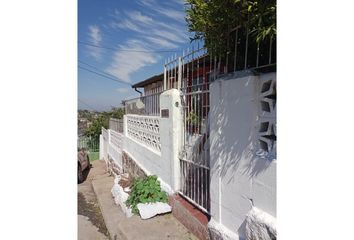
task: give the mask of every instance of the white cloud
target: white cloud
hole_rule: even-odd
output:
[[[185,39],[178,35],[173,33],[174,32],[168,31],[155,29],[153,30],[152,30],[154,34],[160,37],[162,37],[171,41],[178,42],[176,43],[181,43],[186,42],[186,39]]]
[[[167,24],[163,22],[158,21],[154,21],[154,19],[137,11],[125,11],[127,18],[118,20],[111,23],[111,26],[116,29],[118,28],[121,29],[130,30],[142,34],[148,38],[153,45],[152,47],[158,47],[156,48],[167,47],[176,48],[176,43],[182,43],[188,41],[188,37],[186,33],[185,29],[178,25],[174,24]]]
[[[162,38],[156,37],[146,37],[146,39],[150,41],[152,43],[165,48],[176,48],[179,46],[175,44]]]
[[[114,22],[112,23],[112,27],[117,28],[126,29],[142,33],[144,32],[143,30],[130,20],[129,19],[125,19],[119,22]]]
[[[127,14],[129,18],[145,24],[153,24],[154,22],[152,18],[148,16],[141,14],[141,12],[137,11],[126,11],[126,16]]]
[[[158,7],[156,8],[154,8],[154,10],[165,16],[173,19],[183,23],[185,22],[185,14],[186,13],[175,10],[166,8]]]
[[[185,23],[185,12],[166,7],[164,7],[159,3],[158,3],[154,0],[139,0],[140,4],[144,6],[148,7],[152,10],[157,12],[166,17],[171,18],[180,22]]]
[[[186,1],[184,0],[173,0],[171,1],[177,4],[184,5]]]
[[[102,35],[100,30],[98,26],[94,25],[90,25],[92,26],[89,26],[89,37],[90,43],[94,44],[92,45],[97,45],[99,46],[102,40]],[[94,57],[96,60],[100,60],[102,51],[102,49],[96,47],[88,46],[87,46],[90,55]]]
[[[156,63],[162,57],[157,53],[150,50],[174,49],[178,48],[179,44],[188,42],[188,37],[185,26],[177,21],[184,18],[184,12],[161,6],[156,9],[149,14],[146,14],[139,11],[115,11],[110,26],[117,30],[121,30],[130,31],[130,33],[135,34],[135,37],[128,39],[125,43],[118,46],[118,50],[114,52],[111,63],[105,71],[123,81],[128,82],[132,82],[131,75],[145,67],[146,67]],[[141,0],[141,4],[146,8],[152,8],[155,2],[154,0]],[[176,21],[165,21],[166,14]],[[123,51],[125,50],[131,50],[146,51],[144,52],[139,52]],[[125,90],[116,90],[120,92]],[[153,7],[156,8],[157,4]]]
[[[91,39],[95,44],[99,44],[102,40],[102,38],[99,27],[95,25],[91,25],[93,26],[89,26],[89,32],[90,30],[89,34],[91,38]]]
[[[118,50],[114,53],[112,62],[106,70],[106,72],[114,76],[123,81],[127,82],[131,82],[131,74],[132,74],[142,68],[150,65],[156,63],[160,56],[151,52],[139,52],[123,51],[126,50],[145,51],[149,51],[147,44],[139,40],[131,39],[124,45],[120,45]]]

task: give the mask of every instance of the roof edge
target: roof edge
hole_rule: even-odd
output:
[[[132,85],[132,88],[140,88],[145,86],[151,83],[157,82],[158,81],[163,80],[163,73],[157,75],[155,75],[145,80]]]

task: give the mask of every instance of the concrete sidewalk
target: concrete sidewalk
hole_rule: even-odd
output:
[[[111,189],[114,183],[114,178],[106,173],[100,172],[100,177],[92,179],[92,185],[95,193],[108,231],[112,240],[140,240],[138,239],[152,240],[172,239],[193,240],[198,239],[192,234],[170,214],[159,215],[147,220],[143,220],[138,216],[132,216],[131,218],[127,218],[119,206],[115,204],[111,193]],[[94,161],[94,168],[98,168],[105,169],[105,161]]]

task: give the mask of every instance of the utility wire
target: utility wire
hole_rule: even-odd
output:
[[[77,42],[80,44],[81,44],[93,47],[104,49],[116,51],[116,50],[130,52],[148,52],[146,53],[155,52],[178,52],[180,51],[166,50],[141,50],[125,49],[118,48],[103,46],[101,46],[93,44],[80,41]]]
[[[78,68],[85,70],[92,73],[100,76],[114,81],[117,82],[124,84],[126,84],[130,86],[132,86],[131,84],[123,81],[118,80],[114,78],[103,74],[89,69],[85,68],[81,66],[78,66]]]
[[[95,69],[100,72],[104,72],[103,71],[94,66],[89,64],[85,62],[80,60],[79,58],[78,61],[78,62],[86,65]]]
[[[82,64],[86,65],[96,70],[96,72],[107,76],[111,78],[117,79],[116,78],[114,75],[110,74],[109,74],[98,68],[85,62],[78,59],[78,62]]]

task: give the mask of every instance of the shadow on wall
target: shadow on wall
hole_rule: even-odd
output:
[[[243,90],[237,89],[223,91],[220,82],[219,89],[220,100],[214,103],[210,111],[210,115],[216,122],[211,130],[214,134],[210,141],[213,151],[211,154],[211,175],[218,174],[223,178],[228,176],[227,182],[229,183],[234,181],[236,171],[243,175],[245,175],[250,179],[256,176],[267,169],[271,163],[269,160],[256,154],[257,148],[256,142],[257,120],[257,102],[254,96],[254,91],[252,96],[239,94]],[[249,91],[249,86],[250,77],[244,85],[245,92]],[[220,166],[217,166],[219,157],[221,159]],[[232,102],[225,103],[225,99],[228,101],[232,98]],[[235,94],[240,97],[235,98]],[[229,80],[233,82],[238,80]]]

